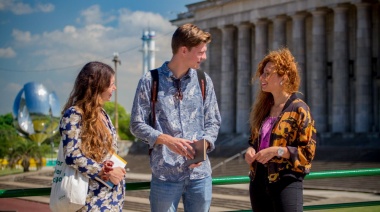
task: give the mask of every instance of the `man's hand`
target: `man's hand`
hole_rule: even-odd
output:
[[[161,134],[157,139],[156,144],[161,144],[165,145],[172,151],[180,155],[184,156],[189,159],[193,159],[194,157],[195,151],[190,144],[192,141],[180,138],[173,137],[169,135],[165,134]]]
[[[202,162],[200,162],[198,163],[192,164],[188,167],[191,169],[198,167],[202,165]]]

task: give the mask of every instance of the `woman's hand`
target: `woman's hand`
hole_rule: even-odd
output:
[[[118,167],[113,168],[110,172],[109,170],[108,174],[109,180],[115,185],[117,185],[125,178],[126,172],[124,168]]]
[[[249,165],[253,163],[255,160],[254,155],[255,157],[256,152],[254,148],[252,147],[248,147],[248,148],[245,154],[245,160]]]
[[[271,159],[275,156],[277,155],[277,151],[278,147],[270,147],[265,149],[264,149],[260,151],[256,154],[254,155],[253,159],[258,161],[259,162],[263,164],[265,164]]]

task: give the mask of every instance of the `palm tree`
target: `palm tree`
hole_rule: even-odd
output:
[[[42,166],[42,159],[43,155],[49,152],[50,147],[47,145],[42,145],[41,143],[40,147],[37,142],[35,142],[28,140],[23,140],[21,141],[16,143],[12,149],[12,153],[10,154],[9,159],[10,164],[14,164],[20,161],[23,168],[24,172],[28,172],[29,171],[30,163],[30,159],[33,159],[32,158],[36,161],[37,165],[37,169],[40,169]]]

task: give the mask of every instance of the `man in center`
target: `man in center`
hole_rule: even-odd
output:
[[[190,144],[205,139],[208,154],[216,148],[214,144],[218,134],[221,122],[221,118],[213,85],[211,78],[205,73],[205,83],[201,84],[198,79],[200,77],[196,70],[200,68],[200,63],[206,59],[207,46],[211,41],[211,35],[192,24],[185,24],[177,28],[172,37],[172,58],[157,69],[158,77],[158,82],[154,84],[151,72],[146,73],[140,80],[136,92],[132,109],[130,128],[134,135],[148,144],[150,149],[150,162],[152,173],[150,196],[151,212],[177,211],[179,202],[182,196],[185,211],[208,212],[211,204],[212,192],[211,166],[208,156],[205,161],[189,165],[186,161],[194,157],[194,150]],[[157,92],[152,92],[153,84],[157,85]],[[157,101],[152,101],[152,95],[157,95]]]

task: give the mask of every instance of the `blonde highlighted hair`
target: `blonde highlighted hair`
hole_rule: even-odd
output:
[[[103,103],[100,97],[100,95],[110,87],[111,78],[115,73],[111,67],[101,62],[88,62],[79,73],[76,79],[73,90],[71,92],[68,100],[63,109],[62,114],[69,108],[73,106],[81,114],[82,118],[80,123],[82,128],[81,133],[81,144],[80,149],[84,155],[100,163],[106,155],[113,152],[112,145],[112,136],[110,130],[107,128],[102,120]]]

